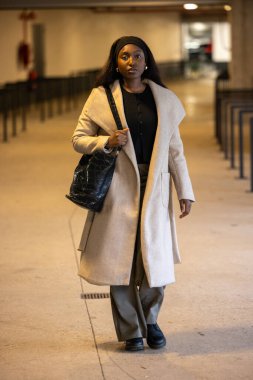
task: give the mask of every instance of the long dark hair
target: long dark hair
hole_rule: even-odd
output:
[[[106,63],[98,75],[94,86],[104,86],[106,87],[113,83],[116,80],[121,80],[122,78],[121,74],[116,71],[117,65],[117,58],[115,54],[116,47],[118,43],[123,37],[121,37],[114,42],[111,47],[110,51],[109,56]],[[146,78],[151,80],[161,86],[167,88],[162,82],[158,68],[152,53],[146,43],[142,40],[145,47],[146,53],[146,63],[148,68],[144,71],[142,75],[142,79]]]

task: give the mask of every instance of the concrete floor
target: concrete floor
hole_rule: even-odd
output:
[[[81,108],[50,120],[43,124],[33,117],[29,118],[28,130],[7,144],[1,144],[1,166],[0,170],[1,192],[1,245],[0,270],[1,292],[1,355],[0,380],[96,380],[155,379],[178,380],[225,380],[253,379],[253,279],[252,275],[253,253],[253,195],[246,192],[249,187],[248,181],[235,180],[237,173],[228,170],[228,163],[224,161],[213,136],[213,86],[208,80],[172,83],[171,87],[184,102],[188,114],[181,129],[190,171],[197,199],[190,216],[182,221],[178,219],[178,231],[183,263],[176,266],[177,284],[167,287],[165,300],[160,316],[159,323],[167,337],[167,347],[159,351],[153,351],[147,347],[140,353],[125,353],[122,344],[117,343],[112,320],[109,299],[81,300],[80,292],[108,292],[108,287],[96,287],[80,281],[76,274],[79,255],[76,249],[86,213],[63,198],[69,187],[73,170],[79,156],[71,149],[70,138]]]

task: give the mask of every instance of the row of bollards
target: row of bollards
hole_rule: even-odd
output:
[[[55,114],[59,115],[72,109],[77,106],[79,96],[92,88],[97,73],[96,69],[67,77],[57,77],[41,78],[31,81],[21,81],[13,83],[7,83],[0,88],[0,111],[2,122],[2,142],[8,142],[11,137],[16,137],[18,133],[18,129],[22,131],[26,131],[27,125],[27,115],[32,105],[38,110],[40,121],[43,122],[48,118],[52,118]],[[20,123],[22,128],[17,128]]]
[[[236,169],[236,147],[238,147],[238,159],[239,179],[245,179],[245,128],[249,127],[250,131],[249,135],[250,159],[250,192],[253,192],[253,133],[252,129],[253,111],[253,89],[236,89],[230,88],[228,80],[220,79],[216,79],[215,110],[216,116],[215,135],[223,153],[224,151],[224,158],[230,160],[230,169]],[[245,122],[246,116],[250,116],[249,123]]]

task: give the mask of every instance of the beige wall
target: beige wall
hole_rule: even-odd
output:
[[[26,78],[26,71],[23,69],[18,67],[17,62],[17,49],[18,45],[22,40],[22,26],[21,22],[18,18],[20,12],[12,11],[0,11],[0,47],[1,51],[0,68],[0,84],[8,81],[21,80]]]
[[[180,16],[176,13],[140,13],[136,14],[124,13],[111,14],[107,13],[97,14],[87,10],[57,10],[52,11],[36,11],[37,16],[36,23],[45,24],[45,43],[46,75],[67,75],[72,72],[99,67],[103,65],[108,55],[112,42],[121,35],[137,35],[146,40],[158,62],[175,61],[182,59],[181,44],[181,27]],[[17,45],[21,41],[22,33],[21,23],[18,19],[19,11],[0,11],[0,46],[3,53],[1,60],[0,83],[26,78],[27,74],[25,70],[17,69],[16,58]],[[31,43],[31,33],[29,37]]]

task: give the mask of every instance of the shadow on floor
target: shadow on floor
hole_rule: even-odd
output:
[[[153,355],[164,353],[176,353],[182,356],[203,355],[215,353],[226,353],[236,351],[248,351],[253,349],[253,326],[235,326],[237,327],[209,329],[196,331],[184,331],[167,335],[167,347],[160,350],[152,350],[145,344],[145,350],[140,352],[146,355],[152,354]],[[98,349],[115,352],[124,352],[124,344],[116,342],[114,343],[110,342],[106,342],[98,345]]]

